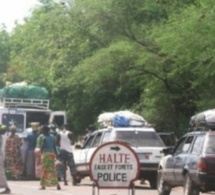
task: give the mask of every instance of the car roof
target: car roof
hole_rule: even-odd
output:
[[[206,131],[190,131],[192,132],[188,132],[183,136],[195,135],[206,134],[208,132]]]

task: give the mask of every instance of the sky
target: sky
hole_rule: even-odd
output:
[[[18,23],[22,23],[23,22],[23,18],[29,16],[31,12],[29,11],[33,8],[38,4],[38,0],[0,0],[0,25],[4,23],[5,25],[7,30],[10,31],[15,27],[15,21],[18,21]]]

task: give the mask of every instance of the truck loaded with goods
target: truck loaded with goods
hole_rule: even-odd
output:
[[[27,133],[31,128],[31,124],[36,122],[41,125],[45,125],[51,123],[55,123],[59,127],[67,123],[67,119],[65,111],[54,111],[50,109],[50,102],[48,98],[48,92],[46,88],[34,85],[28,85],[25,81],[20,83],[8,84],[0,90],[0,124],[5,125],[8,130],[11,125],[16,125],[16,133],[21,139],[25,137]],[[3,143],[3,150],[4,150],[6,138],[10,135],[9,131],[7,131],[4,136]]]

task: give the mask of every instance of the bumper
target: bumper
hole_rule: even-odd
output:
[[[199,173],[198,178],[199,181],[198,181],[200,188],[203,192],[210,191],[215,191],[215,174],[201,173]]]
[[[141,178],[148,179],[153,178],[157,176],[158,164],[159,163],[149,163],[145,164],[141,163],[140,168],[140,173],[139,178],[143,179]]]

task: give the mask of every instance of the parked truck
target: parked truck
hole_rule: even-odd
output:
[[[2,98],[0,102],[0,124],[2,124],[8,127],[13,124],[15,124],[16,128],[16,133],[23,141],[23,146],[21,147],[25,147],[25,143],[23,139],[26,135],[27,134],[27,130],[31,127],[31,123],[33,122],[37,122],[41,125],[52,123],[54,123],[59,127],[60,127],[67,123],[67,119],[65,111],[52,111],[49,107],[50,103],[48,99],[33,99],[11,98]],[[3,152],[5,149],[5,145],[6,139],[9,135],[9,134],[8,130],[3,136]],[[22,153],[23,159],[25,154]],[[23,148],[20,149],[23,150]]]
[[[0,103],[0,123],[6,125],[7,127],[12,124],[15,124],[17,128],[17,134],[21,137],[23,137],[26,133],[26,129],[29,128],[31,123],[34,122],[39,122],[41,125],[51,123],[49,122],[53,122],[59,127],[60,127],[64,124],[66,124],[67,120],[65,111],[52,111],[49,107],[50,104],[48,99],[31,99],[11,98],[3,98]]]

